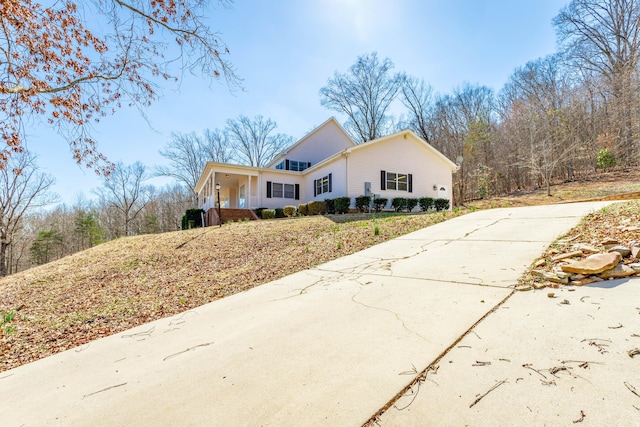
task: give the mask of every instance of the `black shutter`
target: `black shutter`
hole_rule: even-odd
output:
[[[295,184],[295,200],[299,200],[300,198],[300,188],[299,184]]]
[[[381,183],[380,187],[382,191],[386,190],[386,171],[382,170],[381,173]]]
[[[410,194],[413,190],[412,174],[408,174],[408,191]]]
[[[314,180],[313,183],[314,193],[314,197],[318,196],[317,195],[317,180]]]
[[[332,175],[331,172],[328,176],[328,192],[332,192]]]
[[[307,168],[311,167],[311,162],[307,162]]]
[[[285,162],[285,170],[290,170],[290,163],[288,159],[286,159]]]
[[[272,183],[271,181],[267,181],[266,185],[267,185],[266,193],[266,197],[269,198],[273,197],[272,196]]]

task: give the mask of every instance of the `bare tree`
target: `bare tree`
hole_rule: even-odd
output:
[[[56,196],[49,192],[55,181],[50,175],[41,172],[36,165],[35,156],[25,151],[13,155],[7,161],[5,168],[0,169],[0,276],[6,276],[9,270],[7,253],[14,243],[14,239],[20,230],[23,217],[30,211],[56,202]]]
[[[118,236],[125,236],[129,235],[134,231],[132,228],[133,222],[143,210],[147,204],[152,199],[153,193],[153,187],[142,185],[147,178],[145,166],[139,162],[134,163],[130,165],[125,165],[119,162],[115,167],[113,171],[105,181],[99,193],[104,203],[111,208],[117,213],[120,220]]]
[[[237,119],[231,119],[227,120],[227,124],[226,131],[230,139],[234,152],[233,158],[241,164],[260,167],[264,166],[293,142],[292,138],[284,134],[272,134],[278,125],[270,119],[265,119],[260,115],[256,116],[253,120],[241,114]]]
[[[377,52],[359,56],[355,64],[351,66],[348,73],[341,73],[335,72],[333,78],[329,79],[326,86],[320,89],[320,98],[321,104],[328,109],[344,113],[348,119],[345,124],[345,128],[356,142],[360,143],[376,139],[384,135],[391,126],[391,120],[387,114],[390,105],[396,98],[404,80],[404,74],[390,75],[390,71],[394,66],[391,60],[386,57],[381,63],[378,59]]]
[[[172,133],[170,141],[163,150],[160,150],[160,154],[169,161],[168,166],[157,166],[153,175],[171,177],[187,187],[191,191],[194,201],[196,196],[195,187],[207,161],[222,162],[228,162],[231,158],[231,153],[227,138],[225,133],[216,129],[215,131],[206,130],[203,137],[192,132],[188,134],[180,133]]]
[[[229,50],[219,36],[209,28],[208,21],[212,14],[213,3],[200,0],[155,1],[133,0],[93,0],[82,2],[36,2],[28,0],[3,0],[0,4],[0,136],[6,147],[0,153],[0,166],[4,165],[11,153],[21,151],[27,136],[26,125],[30,119],[40,118],[52,125],[67,138],[77,162],[93,168],[99,173],[108,174],[112,166],[97,149],[97,143],[90,134],[91,125],[104,115],[111,114],[124,105],[135,105],[142,109],[157,99],[158,82],[174,80],[185,71],[199,72],[213,79],[224,76],[231,88],[239,84],[228,58]],[[219,1],[225,7],[230,0]]]
[[[407,77],[404,81],[402,87],[402,102],[409,112],[409,120],[407,124],[409,128],[428,142],[431,142],[432,138],[430,134],[430,124],[432,118],[434,103],[431,86],[425,83],[423,79],[419,79],[414,77]]]
[[[626,163],[637,163],[640,150],[638,143],[638,66],[640,62],[640,2],[636,0],[572,0],[559,14],[554,20],[558,36],[567,57],[572,59],[577,67],[598,73],[602,76],[612,100],[611,109],[614,115],[611,125],[616,135],[616,143],[619,154],[624,154]]]

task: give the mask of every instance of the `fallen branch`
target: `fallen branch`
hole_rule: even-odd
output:
[[[90,393],[83,396],[82,399],[108,390],[126,385],[128,383],[124,382],[126,383],[123,383],[115,385],[99,390],[95,392]]]
[[[469,408],[473,407],[491,392],[507,382],[507,378],[497,383],[488,390],[488,391],[476,398],[476,400],[470,404]]]
[[[638,397],[640,397],[640,395],[637,390],[636,390],[634,386],[625,381],[624,384],[627,388],[630,391],[635,395]]]

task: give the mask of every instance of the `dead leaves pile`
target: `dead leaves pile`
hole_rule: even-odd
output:
[[[220,228],[214,227],[154,235],[122,238],[0,280],[0,372],[160,318],[174,315],[218,299],[282,277],[448,219],[460,213],[431,213],[337,223],[325,217],[313,217],[229,224]],[[11,320],[4,324],[2,319],[11,312]]]

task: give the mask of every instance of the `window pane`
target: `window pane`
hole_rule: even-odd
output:
[[[288,198],[293,199],[295,196],[295,188],[293,184],[285,184],[284,187],[284,198]]]
[[[321,180],[315,180],[316,188],[316,194],[320,194],[322,193],[322,189]]]
[[[407,191],[408,187],[408,179],[406,174],[398,174],[398,187],[397,189],[401,191]]]
[[[388,190],[396,190],[397,188],[396,180],[397,178],[397,173],[387,172],[386,186]]]
[[[283,196],[283,184],[279,183],[273,183],[272,186],[272,197],[277,198],[282,198]]]
[[[325,193],[329,191],[329,183],[328,176],[326,176],[322,178],[322,192]]]

